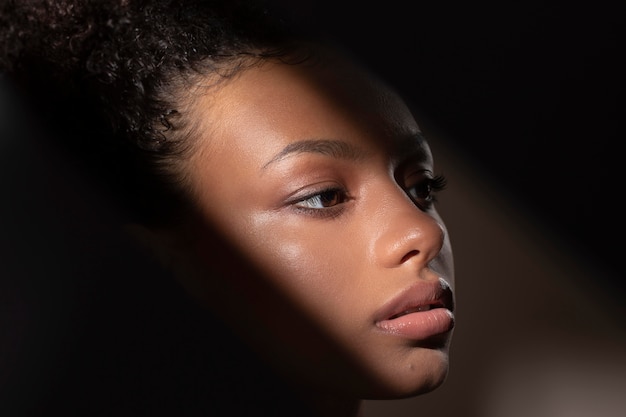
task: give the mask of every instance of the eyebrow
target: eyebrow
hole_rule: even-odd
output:
[[[358,160],[363,158],[367,153],[363,150],[358,148],[351,144],[339,140],[319,139],[311,139],[296,142],[289,144],[263,165],[262,169],[266,169],[270,165],[292,155],[304,153],[312,153],[330,156],[337,159]]]

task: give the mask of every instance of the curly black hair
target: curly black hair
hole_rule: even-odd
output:
[[[244,66],[269,57],[284,57],[288,55],[290,41],[295,38],[295,31],[275,9],[272,14],[268,2],[234,0],[1,0],[0,10],[0,75],[29,99],[33,114],[43,121],[48,133],[76,155],[105,186],[130,207],[131,214],[145,222],[166,219],[179,203],[182,178],[178,163],[190,148],[194,126],[185,113],[185,106],[189,101],[189,87],[197,76],[217,75],[221,78],[228,77]]]

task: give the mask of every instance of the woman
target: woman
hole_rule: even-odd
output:
[[[206,330],[216,345],[236,339],[254,356],[253,365],[237,367],[239,392],[226,400],[214,394],[206,411],[210,416],[222,410],[229,415],[274,415],[357,416],[362,399],[406,398],[433,390],[444,381],[448,367],[448,350],[453,328],[453,261],[447,231],[434,206],[436,193],[445,187],[445,179],[435,174],[431,152],[415,120],[399,95],[337,47],[312,40],[312,34],[276,23],[265,8],[230,2],[120,0],[113,2],[59,1],[9,2],[1,13],[9,29],[3,36],[2,72],[26,95],[52,137],[74,152],[94,176],[127,207],[133,222],[132,232],[155,251],[190,295],[219,321]],[[248,361],[239,350],[220,350],[218,356],[226,362]],[[195,376],[210,390],[223,383],[213,375]]]

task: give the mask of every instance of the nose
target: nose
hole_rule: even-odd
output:
[[[377,214],[373,220],[377,230],[372,246],[372,255],[383,267],[392,268],[411,263],[418,270],[427,266],[441,251],[445,242],[446,230],[442,221],[434,209],[425,211],[416,206],[403,190],[395,186],[392,191],[388,192],[376,212]]]

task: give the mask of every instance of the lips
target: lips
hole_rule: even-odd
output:
[[[445,308],[444,304],[442,303],[436,303],[434,304],[422,305],[414,307],[408,308],[408,309],[396,314],[394,314],[387,320],[392,320],[402,316],[417,312],[428,311],[435,308]]]
[[[454,314],[453,293],[448,283],[442,278],[436,281],[418,282],[401,293],[385,305],[377,316],[376,325],[384,331],[412,339],[422,340],[448,332],[454,327]]]

